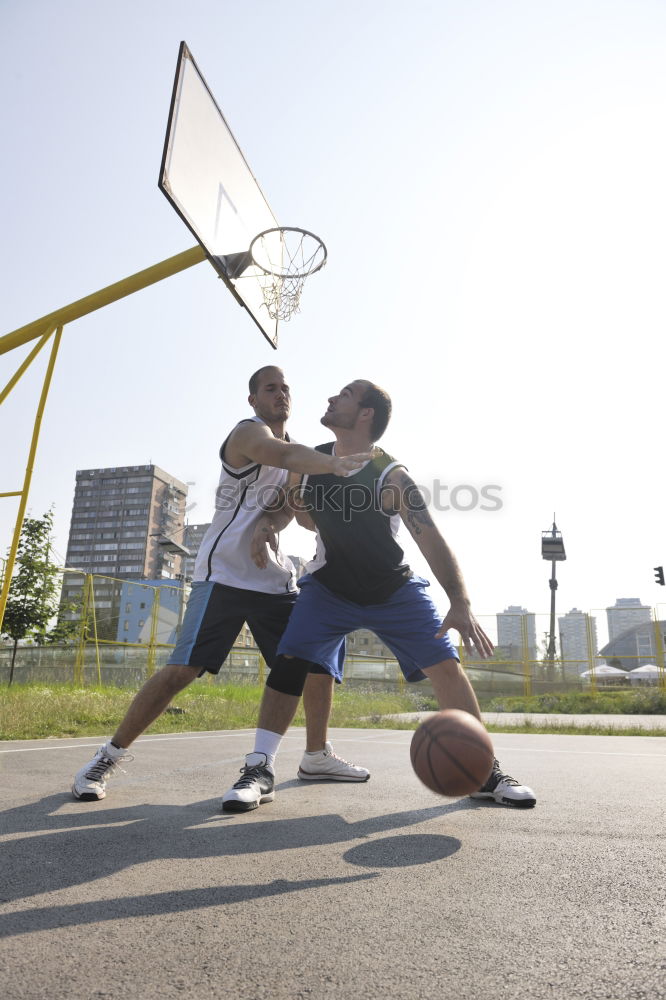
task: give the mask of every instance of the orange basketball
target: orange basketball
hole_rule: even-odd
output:
[[[424,720],[415,732],[411,742],[410,755],[413,768],[420,780],[432,791],[451,797],[468,795],[482,787],[490,775],[494,760],[493,746],[489,736],[482,724],[472,714],[456,709],[449,709],[438,713]]]

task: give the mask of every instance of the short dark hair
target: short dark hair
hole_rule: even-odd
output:
[[[375,384],[366,380],[358,380],[367,386],[360,402],[361,407],[374,408],[374,413],[371,428],[372,441],[375,442],[379,440],[385,431],[390,419],[392,411],[392,403],[389,394],[384,390]]]
[[[281,371],[280,367],[273,365],[268,365],[259,369],[252,374],[249,380],[249,392],[252,396],[258,391],[260,378],[263,373],[269,370],[274,370]]]

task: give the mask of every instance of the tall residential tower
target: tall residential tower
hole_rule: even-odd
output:
[[[66,560],[66,568],[108,579],[96,579],[94,589],[95,605],[99,632],[114,638],[120,597],[120,580],[175,580],[180,579],[185,551],[182,543],[187,485],[154,465],[78,470]],[[62,599],[64,603],[80,602],[84,576],[68,572],[64,578]]]

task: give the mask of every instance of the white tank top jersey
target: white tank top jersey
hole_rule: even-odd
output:
[[[288,474],[286,470],[254,463],[239,469],[234,468],[225,463],[224,450],[230,434],[220,449],[222,468],[216,495],[216,510],[211,524],[202,541],[197,555],[193,577],[193,581],[211,581],[232,587],[272,594],[296,592],[296,572],[290,559],[279,551],[275,553],[269,549],[269,562],[266,568],[259,570],[250,557],[251,540],[257,520],[276,499],[280,487],[286,487]],[[264,423],[258,416],[248,420]]]

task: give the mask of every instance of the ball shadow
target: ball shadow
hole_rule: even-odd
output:
[[[440,861],[456,853],[462,845],[457,838],[433,834],[415,834],[389,837],[358,845],[344,853],[343,859],[353,865],[376,868],[393,868],[413,866]]]

